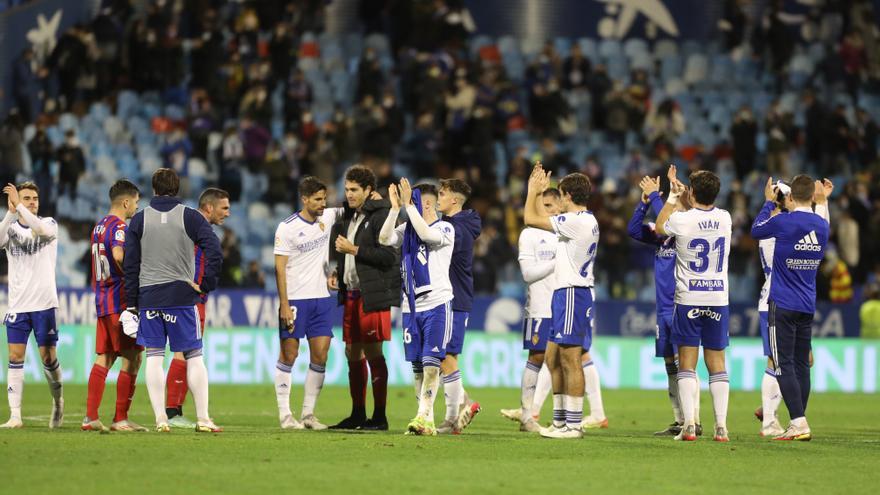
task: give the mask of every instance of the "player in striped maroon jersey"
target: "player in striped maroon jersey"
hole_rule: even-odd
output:
[[[169,368],[166,380],[166,413],[169,419],[169,426],[190,429],[194,428],[195,424],[183,416],[182,406],[188,391],[186,368],[186,360],[183,353],[174,353],[174,357]],[[226,191],[216,188],[207,188],[200,196],[198,209],[211,225],[222,225],[230,213],[229,195]],[[194,250],[195,258],[195,271],[194,282],[197,286],[201,286],[205,271],[205,259],[201,249],[197,245]],[[205,329],[205,304],[207,300],[207,295],[202,293],[198,308],[201,324],[200,328]]]
[[[111,208],[109,212],[93,229],[91,241],[93,288],[95,295],[97,315],[96,342],[96,359],[91,371],[88,382],[87,411],[81,429],[87,431],[103,431],[107,429],[99,419],[98,409],[104,392],[107,375],[117,358],[123,358],[117,382],[117,394],[115,416],[109,429],[117,431],[147,431],[143,427],[128,420],[128,412],[135,389],[136,378],[141,362],[142,347],[137,345],[134,339],[124,334],[119,319],[126,306],[123,283],[122,264],[127,223],[136,211],[140,195],[136,185],[125,179],[120,179],[110,189]]]

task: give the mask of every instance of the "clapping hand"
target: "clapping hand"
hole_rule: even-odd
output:
[[[652,192],[659,192],[660,186],[660,177],[653,178],[646,176],[640,180],[639,186],[642,190],[642,202],[646,204],[649,202],[649,197]]]

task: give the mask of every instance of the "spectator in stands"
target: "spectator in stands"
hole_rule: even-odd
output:
[[[242,279],[242,273],[241,266],[242,260],[238,237],[232,229],[224,226],[221,247],[223,254],[223,264],[218,283],[218,287],[237,287],[241,285]]]
[[[592,127],[596,130],[603,130],[606,128],[605,123],[605,117],[604,104],[607,93],[613,88],[613,83],[608,74],[604,64],[597,64],[589,79],[588,83],[592,104],[591,108],[592,116]]]
[[[657,106],[653,108],[646,118],[645,125],[648,141],[657,156],[675,149],[675,142],[680,135],[685,132],[685,119],[676,102],[671,99],[666,99]]]
[[[273,141],[267,150],[265,163],[262,170],[267,176],[268,187],[264,198],[266,202],[273,205],[278,203],[287,204],[290,197],[292,169],[291,163],[287,162],[287,156],[283,153],[279,144]]]
[[[604,103],[606,124],[606,135],[610,143],[616,145],[621,155],[626,151],[627,134],[630,128],[629,119],[632,109],[632,104],[627,95],[619,83],[615,85],[615,89],[609,92]]]
[[[271,125],[272,113],[271,103],[267,87],[264,84],[260,83],[254,85],[245,92],[239,105],[238,115],[248,115],[263,128],[267,128]]]
[[[235,126],[228,126],[225,131],[221,147],[220,158],[220,178],[219,183],[221,188],[230,193],[230,202],[234,202],[238,201],[242,190],[241,183],[241,171],[245,164],[245,156],[244,147],[238,131]]]
[[[265,277],[258,261],[252,260],[247,265],[247,269],[242,281],[242,288],[261,289],[265,288]]]
[[[70,129],[65,132],[65,139],[61,146],[56,150],[56,154],[59,164],[59,196],[63,195],[67,195],[74,201],[77,196],[77,188],[78,182],[85,170],[85,158],[78,138],[74,130]]]
[[[259,169],[265,158],[268,145],[271,140],[271,136],[267,129],[253,119],[248,115],[241,118],[240,128],[242,145],[244,158],[249,170],[253,172]]]
[[[562,69],[562,85],[567,90],[579,90],[586,89],[591,76],[592,65],[589,59],[583,55],[582,51],[579,44],[575,43],[571,48],[569,56],[565,59]]]
[[[217,12],[209,8],[201,17],[200,21],[201,27],[200,37],[188,40],[191,44],[191,54],[190,58],[192,75],[191,86],[195,88],[203,88],[211,95],[219,94],[220,84],[219,72],[226,56],[224,45],[223,34],[217,21]]]
[[[858,104],[858,99],[859,87],[865,75],[866,61],[866,56],[864,42],[858,31],[850,31],[841,42],[839,50],[839,55],[843,64],[844,73],[847,89],[850,94],[853,104]]]
[[[846,113],[846,107],[842,105],[837,105],[832,114],[828,117],[827,128],[827,133],[824,137],[827,143],[827,147],[831,163],[832,169],[838,173],[842,171],[847,173],[851,172],[848,156],[850,149],[851,129]]]
[[[791,140],[793,129],[793,118],[791,114],[783,110],[778,101],[773,101],[765,117],[764,127],[767,135],[766,155],[768,173],[774,177],[790,177],[788,164]]]
[[[810,90],[805,91],[802,99],[804,107],[805,123],[804,136],[804,140],[806,147],[806,156],[807,162],[817,168],[819,175],[825,176],[830,174],[827,168],[827,161],[826,138],[825,131],[827,128],[827,110],[823,104],[817,99],[815,93]]]
[[[42,84],[49,72],[44,68],[37,65],[32,48],[26,48],[14,63],[13,70],[13,95],[20,114],[27,123],[34,122],[42,108],[40,95],[43,91]]]
[[[17,183],[16,178],[19,173],[23,171],[23,158],[22,154],[23,136],[23,124],[20,115],[13,109],[5,119],[0,129],[0,180],[4,184]]]
[[[853,285],[849,270],[845,262],[841,260],[836,250],[831,248],[826,251],[825,257],[820,268],[823,275],[829,279],[830,289],[828,294],[830,302],[839,304],[851,302],[853,296]]]
[[[626,96],[629,103],[629,114],[628,119],[631,131],[640,134],[644,126],[645,119],[651,107],[651,87],[648,74],[644,69],[635,69],[631,72],[630,79],[630,83],[626,90]]]
[[[450,163],[459,164],[464,162],[464,148],[467,142],[468,123],[476,100],[477,92],[475,87],[467,79],[466,71],[460,69],[457,73],[451,90],[445,94],[446,120],[445,124],[447,151]]]
[[[53,146],[47,135],[44,123],[37,123],[35,134],[28,144],[28,151],[31,158],[31,169],[34,181],[39,188],[40,192],[40,200],[41,206],[45,206],[47,212],[55,212],[53,195],[54,185],[52,178],[52,172],[51,168],[55,158]]]
[[[86,44],[82,42],[82,27],[77,24],[67,30],[59,39],[48,61],[48,65],[57,75],[64,109],[70,110],[77,98],[77,84],[82,70],[87,64],[88,57]]]
[[[756,164],[757,150],[757,146],[756,142],[758,130],[758,126],[754,119],[751,109],[748,105],[743,105],[736,114],[732,125],[730,131],[733,147],[733,159],[737,177],[742,181],[750,171],[754,170]]]
[[[839,254],[840,258],[845,262],[848,267],[855,268],[859,267],[860,251],[860,240],[859,225],[852,217],[848,208],[842,208],[833,225],[836,236]]]
[[[859,171],[865,170],[876,163],[878,156],[877,146],[880,133],[880,128],[865,109],[859,108],[856,113],[856,127],[854,131],[858,153],[858,166]]]
[[[729,53],[738,48],[744,41],[748,18],[745,11],[746,1],[742,0],[725,0],[724,5],[723,17],[719,20],[718,25],[719,29],[723,34],[725,51]]]
[[[274,80],[272,86],[274,89],[276,83],[280,82],[282,83],[286,82],[292,68],[296,62],[296,54],[294,49],[295,41],[288,25],[283,22],[279,22],[275,27],[273,35],[268,48],[271,63],[272,73]]]
[[[289,128],[298,126],[303,112],[307,110],[312,101],[312,92],[311,87],[301,70],[297,68],[292,72],[285,89],[284,111],[285,115],[285,120]]]
[[[360,61],[358,66],[356,100],[361,101],[368,95],[372,96],[374,100],[379,100],[385,84],[384,75],[381,69],[378,55],[373,47],[367,47]]]

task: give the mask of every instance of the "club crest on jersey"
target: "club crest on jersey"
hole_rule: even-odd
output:
[[[114,235],[116,241],[119,242],[124,242],[125,240],[125,231],[123,230],[117,230],[115,234]]]
[[[725,285],[724,280],[718,279],[691,279],[689,282],[689,291],[704,291],[706,292],[725,291]]]
[[[322,232],[325,230],[325,225],[324,223],[319,221],[318,224],[319,227]]]
[[[538,345],[540,340],[539,334],[537,332],[533,332],[531,339],[532,344],[534,345]]]

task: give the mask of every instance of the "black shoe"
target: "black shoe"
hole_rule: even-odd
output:
[[[695,427],[695,432],[697,436],[702,436],[703,430],[702,425],[700,424],[696,424]]]
[[[368,420],[365,418],[358,418],[350,416],[344,419],[340,422],[336,424],[329,427],[329,429],[333,429],[354,430],[361,428]]]
[[[389,428],[389,426],[386,418],[372,418],[366,420],[363,425],[359,428],[360,430],[371,431],[387,431]]]

